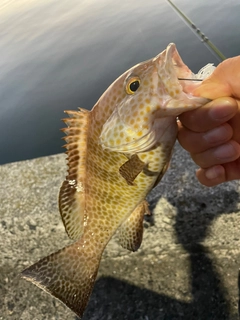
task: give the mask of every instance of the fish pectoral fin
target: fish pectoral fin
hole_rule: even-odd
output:
[[[81,240],[65,248],[42,259],[25,270],[21,274],[22,278],[26,279],[61,301],[81,318],[86,307],[95,282],[101,257],[101,254],[93,256],[91,250],[85,250],[83,243],[85,243]]]
[[[128,185],[134,185],[134,181],[136,178],[143,170],[146,165],[144,162],[139,159],[138,155],[134,154],[135,155],[132,155],[130,159],[125,162],[119,169],[119,171],[121,175],[126,181]]]
[[[148,203],[145,199],[137,206],[128,219],[123,222],[119,229],[119,235],[118,233],[119,241],[122,247],[131,251],[137,251],[140,246],[141,246],[143,234],[143,219],[145,214],[150,215],[150,212],[148,207]]]
[[[61,130],[67,135],[64,138],[68,144],[65,144],[68,163],[68,174],[65,181],[62,184],[59,194],[59,210],[67,233],[70,238],[74,240],[79,240],[79,239],[83,233],[84,227],[85,201],[86,164],[87,154],[87,143],[90,118],[90,112],[87,110],[81,109],[78,111],[65,111],[70,117],[62,120],[69,126]]]

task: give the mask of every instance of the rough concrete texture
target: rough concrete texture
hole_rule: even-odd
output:
[[[120,247],[114,237],[105,250],[92,296],[83,320],[126,320],[196,319],[207,320],[238,319],[238,307],[239,295],[238,272],[240,265],[240,205],[239,201],[240,187],[239,182],[232,182],[213,188],[205,188],[197,182],[194,172],[196,168],[186,153],[177,145],[170,168],[158,187],[154,189],[149,197],[150,207],[153,214],[144,221],[145,228],[143,244],[137,253],[130,253]],[[57,201],[59,187],[65,175],[65,155],[58,155],[0,166],[1,193],[0,224],[0,319],[26,320],[77,319],[75,315],[61,303],[27,281],[20,279],[19,275],[20,271],[42,257],[61,248],[70,242],[66,235],[58,212]]]

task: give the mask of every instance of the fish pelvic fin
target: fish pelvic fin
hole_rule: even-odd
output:
[[[97,274],[102,252],[94,255],[89,248],[84,247],[84,241],[79,241],[46,257],[24,270],[21,274],[22,278],[26,279],[58,299],[74,312],[80,318],[81,318],[85,309],[92,291]]]
[[[145,214],[150,215],[150,212],[148,206],[148,202],[145,200],[139,204],[131,214],[129,218],[124,221],[120,227],[119,232],[119,241],[122,247],[131,251],[137,251],[141,245],[143,236],[143,219]]]
[[[62,120],[69,126],[61,130],[67,135],[64,138],[67,143],[65,146],[68,164],[68,173],[65,181],[63,181],[59,194],[59,209],[65,229],[69,237],[74,240],[78,240],[83,233],[84,229],[85,201],[86,168],[88,134],[90,119],[90,113],[89,110],[79,109],[79,111],[65,111],[70,117]]]

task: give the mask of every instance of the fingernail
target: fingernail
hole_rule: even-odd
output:
[[[224,170],[222,166],[215,166],[205,170],[205,175],[207,179],[212,180],[217,178],[223,175],[224,174]]]
[[[226,125],[222,125],[209,131],[203,135],[203,137],[207,142],[212,144],[214,143],[227,141],[227,139],[230,139],[231,135],[230,131],[229,133],[229,129]]]
[[[226,101],[224,104],[224,105],[213,106],[209,111],[209,116],[214,120],[223,120],[226,118],[231,118],[231,117],[234,113],[234,111],[232,107],[232,104]]]
[[[227,160],[225,159],[231,158],[235,155],[236,151],[232,144],[230,143],[228,143],[218,147],[214,152],[214,156],[217,158],[222,159],[220,160],[224,159]]]

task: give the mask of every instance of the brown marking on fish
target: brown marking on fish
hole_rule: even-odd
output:
[[[143,161],[142,162],[136,154],[134,155],[132,155],[130,159],[123,164],[119,169],[119,171],[121,175],[126,181],[129,185],[133,185],[135,183],[133,183],[136,178],[140,173],[146,165]]]

